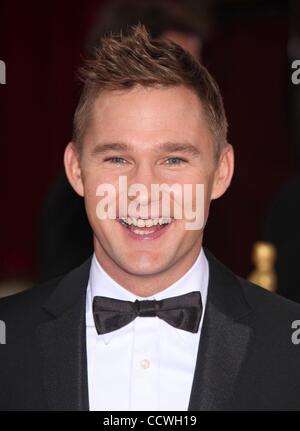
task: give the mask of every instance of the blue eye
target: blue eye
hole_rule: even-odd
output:
[[[115,164],[121,164],[126,163],[125,159],[124,159],[121,157],[111,157],[111,158],[104,160],[107,161],[108,161]]]
[[[178,157],[173,157],[168,159],[167,159],[166,163],[172,165],[179,165],[186,161]]]

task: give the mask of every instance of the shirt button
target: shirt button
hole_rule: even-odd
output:
[[[149,368],[150,366],[150,361],[148,359],[144,359],[140,361],[140,366],[145,369]]]

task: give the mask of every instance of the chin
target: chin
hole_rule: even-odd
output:
[[[161,272],[165,269],[165,266],[162,266],[162,263],[160,259],[158,262],[157,258],[153,259],[140,259],[136,258],[132,265],[128,265],[128,261],[123,265],[122,266],[125,271],[133,275],[138,275],[136,276],[143,275],[153,275],[157,274]]]

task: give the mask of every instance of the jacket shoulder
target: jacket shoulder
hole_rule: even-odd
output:
[[[23,328],[24,330],[33,324],[33,322],[37,322],[41,320],[43,315],[42,308],[43,304],[55,289],[63,277],[62,275],[46,282],[38,284],[33,287],[19,293],[5,297],[0,299],[0,319],[5,323],[7,327],[19,327],[19,329]]]
[[[253,319],[252,324],[256,334],[256,341],[260,347],[261,351],[265,351],[265,354],[269,356],[272,351],[272,361],[280,358],[287,363],[298,365],[300,358],[300,351],[299,347],[300,339],[298,335],[300,323],[300,304],[287,299],[279,295],[247,281],[239,278],[245,297],[253,312]]]
[[[267,311],[276,313],[280,312],[280,316],[289,315],[296,313],[300,319],[300,304],[290,300],[276,293],[268,291],[268,290],[261,287],[240,277],[236,276],[241,284],[244,294],[250,306],[257,311],[265,313]]]
[[[204,249],[210,265],[210,269],[214,275],[213,279],[215,284],[219,285],[218,295],[221,299],[218,300],[218,305],[224,308],[223,304],[228,302],[228,295],[235,297],[232,301],[231,308],[241,306],[251,314],[251,319],[257,330],[257,334],[263,334],[268,330],[268,334],[273,333],[284,334],[285,338],[290,331],[293,322],[300,319],[300,304],[287,299],[276,293],[271,292],[255,284],[250,282],[234,273],[214,256],[211,252],[206,249]]]
[[[45,282],[36,284],[32,287],[22,291],[15,294],[0,298],[0,310],[3,310],[8,307],[13,306],[13,307],[19,304],[29,302],[33,302],[31,301],[37,302],[46,298],[53,290],[64,276],[59,276]]]
[[[7,336],[10,340],[30,336],[38,325],[60,315],[79,301],[82,301],[86,289],[91,261],[91,256],[79,266],[67,273],[50,280],[44,283],[39,284],[32,288],[17,294],[0,299],[0,319],[5,323]]]

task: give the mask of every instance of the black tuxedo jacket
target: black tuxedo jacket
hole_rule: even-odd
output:
[[[208,295],[189,405],[189,410],[300,410],[300,346],[292,342],[292,321],[300,319],[300,306],[235,276],[205,249],[209,264],[209,278]],[[84,263],[66,275],[0,301],[0,319],[6,322],[7,337],[6,344],[0,345],[0,410],[89,410],[85,329],[85,299],[91,259]]]

